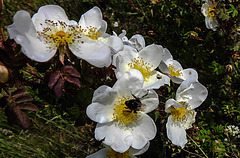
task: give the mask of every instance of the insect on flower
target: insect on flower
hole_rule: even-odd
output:
[[[141,103],[140,99],[141,99],[148,95],[148,90],[147,93],[143,96],[140,98],[139,98],[132,94],[132,97],[133,95],[134,99],[129,100],[125,102],[125,105],[128,107],[126,108],[127,110],[125,111],[130,112],[134,111],[134,113],[138,113],[136,112],[139,111],[145,107],[146,105]]]

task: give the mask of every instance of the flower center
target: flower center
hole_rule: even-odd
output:
[[[185,115],[188,113],[188,109],[187,111],[186,107],[183,106],[178,108],[174,108],[173,105],[171,108],[170,106],[171,113],[174,119],[180,121],[184,120],[185,119]]]
[[[129,151],[127,151],[123,153],[119,153],[111,149],[110,149],[106,156],[109,158],[129,158]]]
[[[182,74],[181,70],[177,70],[174,66],[170,64],[168,67],[170,72],[170,75],[173,76],[178,76],[178,77],[182,76]]]
[[[135,69],[139,70],[142,74],[145,81],[147,81],[149,78],[153,73],[152,68],[153,66],[149,63],[144,61],[142,57],[141,58],[139,57],[135,58],[134,58],[130,64],[129,62],[128,66],[131,68],[129,69]]]
[[[87,36],[92,39],[95,40],[97,40],[99,36],[101,33],[98,32],[96,27],[92,27],[92,26],[87,27],[87,29],[81,29],[81,25],[80,27],[80,32],[81,32],[86,36]]]
[[[140,117],[141,116],[137,113],[134,113],[134,111],[129,109],[126,105],[125,102],[131,99],[130,98],[128,95],[127,97],[123,96],[121,97],[119,97],[116,104],[114,104],[115,106],[114,110],[113,117],[119,124],[120,125],[127,125],[127,127],[130,123],[134,123],[135,125],[135,121],[139,119]]]
[[[208,16],[211,18],[215,17],[215,10],[216,6],[212,5],[214,6],[209,6],[208,11]]]
[[[45,20],[46,27],[41,31],[43,32],[37,31],[40,39],[44,41],[48,45],[50,49],[53,47],[67,46],[69,44],[71,44],[75,42],[78,42],[81,37],[81,35],[74,26],[70,25],[68,25],[64,22],[60,21],[55,22],[50,20]],[[42,25],[41,23],[40,25]]]

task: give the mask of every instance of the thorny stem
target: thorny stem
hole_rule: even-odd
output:
[[[208,158],[208,156],[206,154],[196,142],[187,134],[187,135],[192,141],[199,149],[204,155],[206,158]]]

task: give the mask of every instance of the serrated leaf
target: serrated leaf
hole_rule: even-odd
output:
[[[15,103],[17,103],[17,104],[29,101],[32,101],[34,99],[30,96],[28,95],[24,95],[22,96],[21,96],[15,99]]]
[[[69,76],[64,76],[64,79],[73,84],[74,84],[80,88],[81,88],[81,84],[79,80],[77,78]]]
[[[17,108],[14,108],[14,111],[18,118],[19,118],[20,124],[21,124],[23,128],[27,129],[30,125],[30,120],[28,116],[23,112],[21,111],[19,107],[15,107]]]
[[[66,80],[64,80],[60,78],[54,88],[54,90],[55,94],[59,97],[63,95],[63,89],[65,81]]]
[[[11,93],[12,97],[15,97],[16,98],[25,94],[27,91],[26,89],[19,89],[15,90],[15,91]]]
[[[49,80],[48,85],[51,90],[53,87],[58,81],[60,77],[61,76],[60,71],[55,71],[57,72],[52,73]]]
[[[26,103],[26,104],[19,105],[19,108],[22,110],[37,111],[39,111],[38,107],[34,104],[30,103]]]

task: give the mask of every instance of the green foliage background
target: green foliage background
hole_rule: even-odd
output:
[[[197,109],[197,115],[194,127],[188,130],[188,143],[184,149],[172,145],[166,136],[165,125],[167,117],[163,111],[165,101],[173,96],[175,91],[178,86],[173,84],[171,88],[167,87],[163,87],[159,90],[160,100],[159,110],[150,115],[155,118],[158,130],[156,138],[151,141],[151,145],[148,151],[139,157],[150,158],[171,157],[239,157],[240,139],[229,135],[224,129],[229,125],[235,125],[240,127],[240,103],[239,99],[240,95],[240,63],[239,51],[240,43],[239,39],[240,35],[240,19],[239,12],[240,5],[237,0],[224,0],[216,1],[219,11],[219,15],[218,20],[220,24],[218,30],[214,32],[206,28],[205,23],[205,19],[201,12],[202,2],[193,0],[158,0],[153,2],[149,0],[112,0],[108,1],[82,0],[24,0],[20,1],[14,0],[4,0],[3,19],[1,26],[5,31],[5,36],[7,37],[6,27],[11,24],[13,15],[19,10],[27,10],[32,15],[37,11],[40,6],[48,4],[57,4],[64,8],[69,18],[78,21],[81,15],[96,5],[102,10],[105,19],[108,23],[108,34],[114,31],[119,35],[123,29],[127,31],[128,38],[137,33],[143,35],[146,41],[146,45],[154,43],[159,44],[169,49],[175,60],[178,60],[184,68],[193,68],[198,71],[199,77],[199,82],[206,86],[209,92],[207,100]],[[85,109],[91,102],[92,95],[95,89],[104,84],[111,86],[115,81],[101,82],[101,78],[93,78],[93,71],[101,72],[96,68],[90,68],[86,66],[86,69],[82,68],[83,82],[88,88],[83,88],[79,90],[74,90],[71,94],[67,94],[60,98],[56,97],[53,91],[48,88],[46,84],[40,84],[32,85],[27,87],[29,94],[34,97],[34,102],[40,110],[39,112],[29,112],[29,114],[32,124],[28,130],[24,130],[18,125],[10,126],[7,124],[3,109],[0,109],[0,157],[83,157],[98,150],[102,147],[99,142],[94,139],[94,129],[95,123],[88,119],[85,113]],[[35,65],[37,73],[41,76],[49,68],[40,63]],[[21,73],[29,80],[35,78],[25,71]],[[114,22],[118,22],[119,27],[114,27]],[[6,94],[2,90],[1,97]],[[25,70],[29,68],[26,65]],[[223,140],[227,137],[227,141]]]

